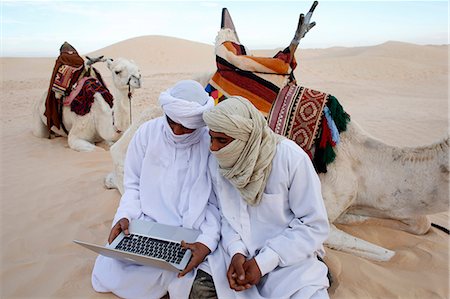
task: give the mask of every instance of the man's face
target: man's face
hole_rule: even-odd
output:
[[[172,130],[175,135],[178,135],[189,134],[195,131],[195,129],[191,129],[187,128],[180,124],[175,122],[167,116],[166,115],[167,121]]]
[[[217,151],[221,149],[231,143],[235,139],[223,133],[217,132],[211,130],[210,129],[209,134],[211,138],[210,145],[210,150],[213,151]]]

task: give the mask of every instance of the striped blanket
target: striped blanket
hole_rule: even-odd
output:
[[[250,100],[266,117],[280,90],[288,83],[294,79],[292,72],[296,65],[295,59],[291,59],[291,55],[288,48],[277,53],[273,58],[267,57],[257,57],[248,55],[245,47],[238,43],[230,29],[222,29],[218,34],[216,41],[216,58],[217,70],[211,79],[206,89],[215,99],[217,103],[229,96],[236,95],[242,96]]]
[[[245,97],[253,103],[257,109],[263,113],[273,131],[294,141],[309,155],[318,173],[327,172],[327,165],[334,161],[335,155],[333,148],[339,141],[339,133],[345,130],[350,118],[339,103],[336,98],[329,94],[296,85],[293,73],[296,63],[288,48],[277,53],[273,58],[267,57],[256,57],[248,55],[245,47],[239,43],[234,31],[227,29],[221,29],[216,39],[216,56],[217,70],[209,82],[205,89],[215,100],[216,104],[230,96],[236,95]]]

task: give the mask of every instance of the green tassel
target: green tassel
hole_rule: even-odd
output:
[[[350,115],[348,115],[335,97],[331,95],[329,95],[327,100],[327,106],[330,110],[331,115],[338,129],[339,133],[346,131],[347,123],[350,122]]]
[[[327,144],[327,145],[325,148],[323,159],[324,163],[327,165],[331,163],[335,160],[336,155],[331,144]]]

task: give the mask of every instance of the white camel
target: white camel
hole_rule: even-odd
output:
[[[346,224],[359,223],[372,220],[378,220],[384,225],[416,234],[424,234],[430,229],[430,223],[426,215],[447,211],[449,203],[449,139],[424,147],[397,147],[388,145],[366,133],[354,120],[348,124],[346,131],[341,134],[341,141],[336,147],[336,160],[327,166],[327,172],[319,175],[322,186],[322,192],[331,225],[331,233],[326,243],[328,247],[357,255],[366,258],[379,261],[387,261],[394,255],[394,251],[387,249],[353,236],[337,228],[334,224]],[[123,194],[123,165],[128,145],[137,128],[146,121],[162,115],[162,110],[156,106],[150,106],[141,116],[110,149],[114,167],[114,171],[106,175],[105,184],[107,188],[117,188]]]
[[[113,97],[113,108],[109,106],[100,93],[95,93],[94,100],[90,112],[85,115],[81,116],[71,111],[69,106],[64,106],[62,117],[63,123],[68,132],[68,136],[64,131],[53,126],[52,131],[58,135],[68,137],[68,144],[71,149],[84,152],[103,149],[95,145],[96,142],[105,141],[110,144],[118,140],[122,134],[130,125],[130,105],[131,95],[136,89],[141,87],[141,76],[139,68],[133,61],[122,58],[106,60],[107,66],[111,72],[113,85],[108,87]],[[45,138],[49,137],[49,133],[46,125],[47,121],[44,113],[47,93],[46,91],[39,101],[34,102],[33,113],[32,131],[35,136]]]
[[[379,261],[388,261],[395,252],[353,236],[337,228],[334,224],[343,223],[358,223],[374,220],[382,224],[417,234],[424,234],[430,229],[430,223],[426,215],[447,211],[449,203],[449,139],[426,147],[406,148],[390,146],[372,137],[361,129],[356,122],[352,121],[347,125],[347,130],[341,134],[340,143],[335,147],[336,155],[335,161],[327,166],[328,171],[319,175],[322,186],[322,192],[332,230],[326,244],[330,248],[348,252],[366,258]],[[105,185],[109,188],[117,188],[123,194],[123,164],[128,144],[139,125],[162,114],[160,107],[152,106],[147,109],[136,123],[126,131],[123,137],[110,148],[114,166],[114,171],[106,176]],[[297,31],[289,47],[290,53],[294,53],[300,39],[316,24],[310,21],[312,13],[317,5],[317,0],[306,15],[301,14]],[[222,28],[230,28],[234,40],[238,41],[232,20],[225,8],[222,14]],[[205,87],[212,75],[208,74],[196,79]],[[218,37],[220,41],[220,31]]]

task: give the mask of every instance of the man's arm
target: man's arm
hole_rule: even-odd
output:
[[[215,194],[212,190],[212,185],[211,187],[210,196],[205,209],[205,216],[199,228],[201,232],[195,243],[188,243],[182,242],[182,247],[186,249],[190,249],[192,253],[192,258],[186,267],[177,277],[182,277],[203,262],[207,255],[216,250],[220,237],[220,216],[217,201]]]
[[[293,153],[287,156],[289,167],[292,167],[291,171],[288,200],[290,208],[295,215],[295,217],[281,234],[267,241],[266,244],[255,258],[263,276],[278,266],[288,266],[299,262],[311,256],[320,248],[328,236],[329,229],[329,225],[326,211],[321,193],[321,187],[319,179],[309,158],[300,148],[294,149]]]
[[[145,123],[137,130],[128,147],[124,165],[124,193],[121,198],[120,204],[115,215],[113,223],[117,223],[120,219],[125,218],[129,220],[136,219],[142,214],[139,192],[140,188],[140,179],[143,160],[145,156],[145,151],[147,146],[149,130],[149,123]]]

